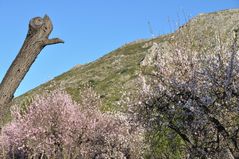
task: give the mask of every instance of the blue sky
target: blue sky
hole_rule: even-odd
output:
[[[193,17],[200,13],[204,13],[233,8],[239,8],[239,0],[169,0],[165,1],[161,0],[104,0],[39,0],[0,0],[0,17],[1,21],[0,30],[0,78],[2,79],[8,68],[20,49],[25,38],[28,28],[28,23],[31,18],[48,14],[52,19],[54,27],[51,37],[61,37],[65,42],[65,44],[52,45],[45,48],[41,53],[16,92],[15,97],[45,82],[50,80],[68,70],[78,64],[82,64],[93,61],[102,56],[126,43],[139,39],[152,37],[149,27],[149,23],[155,35],[166,34],[177,28],[177,23],[181,24],[185,23],[185,17]]]

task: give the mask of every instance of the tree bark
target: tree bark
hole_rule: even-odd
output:
[[[50,19],[46,14],[43,18],[39,17],[36,17],[30,20],[28,33],[22,47],[20,51],[13,62],[9,68],[0,85],[0,107],[2,107],[7,104],[13,99],[14,95],[15,92],[18,87],[33,63],[43,48],[47,45],[55,44],[60,43],[64,43],[62,39],[57,38],[49,39],[48,38],[53,28],[53,27],[52,23]]]

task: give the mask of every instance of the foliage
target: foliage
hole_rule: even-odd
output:
[[[12,111],[13,121],[2,128],[2,135],[0,136],[1,150],[1,158],[7,157],[14,158],[36,158],[40,157],[47,158],[115,158],[140,158],[142,147],[141,132],[136,126],[132,126],[124,115],[112,115],[99,112],[99,107],[101,103],[98,97],[91,88],[88,88],[81,93],[81,100],[80,104],[75,103],[64,91],[57,90],[45,95],[35,97],[30,106],[24,111],[20,110],[16,105]]]
[[[179,135],[178,135],[166,127],[164,127],[159,130],[151,131],[146,134],[146,141],[150,142],[150,144],[151,146],[149,151],[145,154],[145,158],[152,159],[160,159],[164,158],[171,159],[175,159],[184,158],[184,153],[183,148],[184,150],[185,146]]]

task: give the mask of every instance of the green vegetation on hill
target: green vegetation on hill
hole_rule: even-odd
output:
[[[51,90],[58,88],[62,88],[66,90],[72,96],[75,101],[80,101],[79,96],[81,89],[83,85],[89,85],[93,87],[103,100],[104,104],[103,110],[120,110],[121,108],[117,107],[117,101],[119,101],[124,91],[128,91],[136,88],[135,81],[140,71],[140,63],[144,57],[147,52],[147,48],[142,48],[142,44],[146,42],[139,42],[141,43],[130,44],[124,47],[118,49],[110,53],[94,62],[89,63],[84,65],[77,66],[73,68],[69,71],[38,87],[32,90],[16,99],[16,102],[20,102],[22,99],[33,96],[35,94],[41,93],[42,91]]]

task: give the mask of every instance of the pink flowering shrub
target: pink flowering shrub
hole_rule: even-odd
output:
[[[140,131],[131,128],[132,127],[125,117],[121,115],[112,115],[100,112],[98,107],[101,104],[99,99],[92,89],[87,89],[81,94],[82,100],[80,104],[75,103],[65,91],[54,91],[47,95],[41,96],[37,96],[26,110],[22,113],[16,105],[12,111],[13,121],[2,128],[2,134],[0,137],[0,141],[2,156],[13,158],[38,158],[42,157],[47,158],[140,158],[142,141]]]

